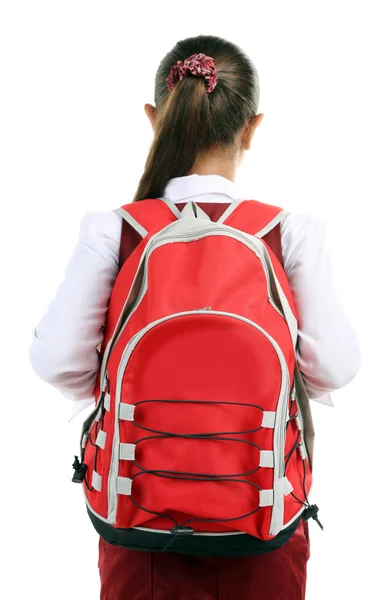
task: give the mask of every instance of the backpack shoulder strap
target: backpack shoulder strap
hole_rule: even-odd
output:
[[[284,266],[283,259],[281,237],[281,226],[279,222],[273,229],[263,236],[264,241],[274,254],[278,260],[281,265]]]
[[[147,199],[127,204],[115,210],[133,229],[139,233],[142,238],[146,237],[147,235],[155,233],[179,218],[181,213],[174,203],[164,198],[160,199]]]
[[[280,224],[286,213],[282,208],[272,205],[265,204],[255,200],[243,200],[237,205],[233,209],[223,221],[227,225],[235,228],[247,233],[263,239],[273,252],[281,264],[283,264],[282,256]]]
[[[261,238],[274,228],[282,219],[285,213],[283,209],[279,207],[262,203],[256,200],[244,200],[239,202],[223,221],[225,224],[255,236]]]

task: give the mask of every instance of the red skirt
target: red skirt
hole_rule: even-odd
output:
[[[308,532],[308,523],[301,521],[296,531],[290,539],[282,548],[262,555],[243,557],[200,557],[168,553],[155,553],[135,551],[111,545],[99,537],[99,569],[101,581],[101,591],[100,600],[305,600],[307,562],[310,555],[310,548]]]

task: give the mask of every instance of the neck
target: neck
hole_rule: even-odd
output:
[[[197,157],[193,165],[188,174],[190,175],[194,174],[203,175],[219,175],[234,182],[235,182],[236,173],[239,162],[237,152],[233,152],[232,150],[212,150],[201,156]]]

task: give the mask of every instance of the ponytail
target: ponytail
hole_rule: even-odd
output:
[[[156,115],[155,136],[146,162],[145,169],[134,197],[134,201],[162,196],[168,181],[172,178],[187,175],[198,157],[216,145],[224,147],[234,143],[235,135],[256,112],[258,107],[259,90],[257,72],[248,58],[237,46],[220,38],[211,36],[200,36],[180,41],[162,61],[157,72],[155,89]],[[185,76],[169,91],[167,85],[167,78],[172,66],[189,56],[200,52],[214,59],[218,73],[218,82],[215,89],[208,94],[205,78],[189,75]]]
[[[154,140],[147,159],[144,173],[141,179],[134,199],[155,198],[162,194],[167,182],[173,177],[180,177],[188,173],[201,149],[207,145],[207,133],[210,128],[210,108],[203,78],[187,77],[180,82],[168,96],[164,106],[157,114],[156,129]]]

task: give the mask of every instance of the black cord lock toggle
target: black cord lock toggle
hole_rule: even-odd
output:
[[[74,470],[74,474],[72,480],[72,482],[78,483],[82,483],[86,472],[87,470],[87,465],[83,463],[80,463],[80,462],[77,456],[75,456],[75,460],[72,466]]]
[[[321,523],[318,518],[318,515],[319,509],[317,505],[311,505],[302,513],[302,517],[304,521],[308,521],[311,517],[317,523],[322,530],[324,529],[323,525]]]
[[[190,527],[184,527],[180,526],[178,527],[174,527],[170,529],[171,533],[175,536],[179,536],[183,537],[186,536],[190,536],[194,534],[194,529]]]

